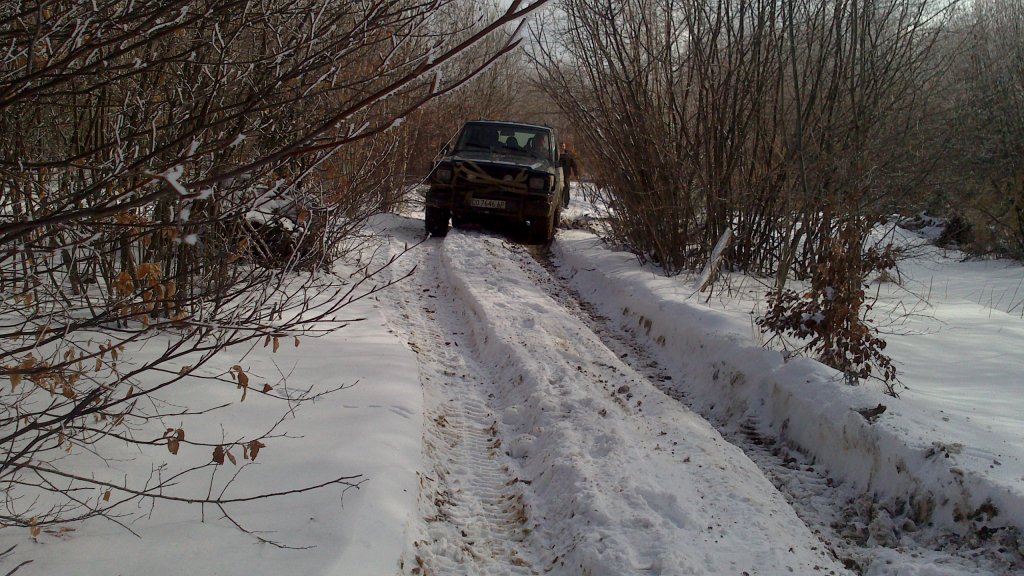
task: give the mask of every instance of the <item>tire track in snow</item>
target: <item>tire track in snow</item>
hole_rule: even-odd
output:
[[[423,574],[511,574],[541,573],[604,576],[631,574],[717,574],[842,573],[752,463],[701,419],[666,397],[636,371],[619,361],[584,324],[542,291],[509,255],[515,248],[493,237],[453,231],[443,243],[432,239],[410,258],[419,269],[415,278],[390,292],[392,327],[405,335],[419,354],[424,394],[424,460],[419,502],[420,520],[412,523],[403,572]],[[388,229],[411,243],[418,239],[421,223],[410,221]]]
[[[521,482],[511,473],[509,458],[504,454],[495,416],[483,391],[488,390],[488,374],[472,358],[464,322],[459,319],[439,261],[441,242],[434,240],[416,250],[412,256],[417,272],[413,280],[401,283],[388,294],[401,317],[391,319],[392,326],[405,336],[419,356],[420,377],[424,393],[424,471],[420,475],[419,510],[422,522],[403,561],[404,573],[424,575],[535,574],[533,554],[525,542],[528,529]]]
[[[774,574],[785,571],[839,573],[838,569],[749,460],[693,413],[668,399],[632,369],[620,362],[581,322],[538,287],[535,262],[531,271],[523,267],[521,248],[492,237],[452,233],[446,241],[448,265],[475,330],[480,360],[499,377],[495,410],[505,410],[509,438],[527,448],[515,451],[533,486],[527,493],[534,517],[547,521],[533,526],[548,546],[541,565],[565,574],[686,573]]]

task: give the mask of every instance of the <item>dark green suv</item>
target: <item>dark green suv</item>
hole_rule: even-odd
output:
[[[453,147],[444,149],[443,157],[434,164],[430,177],[430,185],[425,204],[425,224],[427,232],[433,236],[443,236],[447,233],[449,220],[456,226],[469,222],[501,220],[528,225],[530,242],[547,243],[553,238],[561,210],[567,202],[567,191],[554,132],[550,127],[501,121],[471,121],[464,125]]]

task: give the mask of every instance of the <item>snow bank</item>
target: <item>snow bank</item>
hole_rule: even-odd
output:
[[[958,447],[909,435],[903,425],[904,415],[926,420],[921,408],[865,387],[845,386],[838,372],[805,357],[785,361],[780,353],[763,349],[755,343],[750,314],[710,309],[693,297],[693,287],[640,266],[633,255],[607,251],[594,236],[579,232],[562,231],[552,249],[580,296],[604,307],[601,312],[652,343],[659,353],[659,360],[678,373],[688,373],[689,381],[677,383],[704,415],[729,426],[750,425],[763,435],[776,437],[799,448],[827,467],[833,478],[882,500],[890,510],[901,512],[920,525],[929,524],[963,533],[970,528],[1013,526],[1024,530],[1024,482],[1003,482],[984,474],[980,465],[967,465],[957,460]],[[881,403],[889,409],[874,422],[868,421],[855,410],[874,407]]]

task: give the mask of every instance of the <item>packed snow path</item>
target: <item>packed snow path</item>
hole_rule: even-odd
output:
[[[662,392],[624,363],[581,322],[536,285],[534,278],[545,270],[528,259],[510,257],[511,247],[499,238],[454,230],[445,240],[431,239],[403,259],[405,268],[416,266],[415,276],[390,293],[399,312],[390,321],[419,355],[425,407],[424,454],[418,521],[412,526],[403,569],[415,574],[718,574],[845,573],[756,466],[702,419]],[[413,219],[394,229],[393,249],[419,240],[422,223]]]

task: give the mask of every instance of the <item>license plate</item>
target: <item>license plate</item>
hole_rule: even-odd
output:
[[[474,198],[470,199],[471,207],[495,209],[505,209],[506,202],[502,200],[481,199]]]

